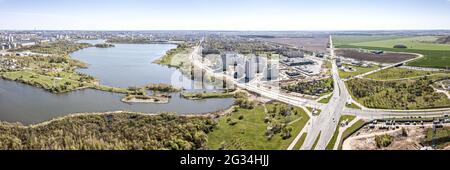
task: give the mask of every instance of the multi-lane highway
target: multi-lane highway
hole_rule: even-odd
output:
[[[332,137],[338,124],[338,122],[342,114],[347,114],[354,115],[360,118],[369,120],[383,118],[399,118],[407,116],[420,116],[424,117],[433,116],[441,116],[446,114],[450,114],[450,108],[444,109],[421,110],[415,111],[389,110],[369,109],[365,108],[361,109],[352,109],[344,107],[348,101],[354,101],[349,93],[343,80],[340,78],[338,68],[336,63],[332,38],[330,35],[330,46],[329,50],[332,63],[332,77],[334,81],[334,90],[331,98],[328,104],[322,104],[315,101],[298,97],[283,93],[278,90],[263,88],[265,87],[258,86],[256,81],[252,81],[252,83],[244,83],[240,82],[233,77],[222,72],[217,72],[202,63],[202,59],[200,53],[201,46],[203,39],[190,55],[191,61],[195,67],[204,70],[215,77],[223,77],[235,84],[239,88],[256,93],[264,97],[283,102],[288,104],[306,109],[305,106],[323,110],[317,117],[308,112],[308,114],[311,118],[307,125],[306,130],[302,130],[302,132],[306,131],[308,134],[301,149],[308,150],[312,148],[318,137],[319,139],[315,148],[317,150],[324,150]]]
[[[334,82],[334,89],[333,94],[331,99],[324,109],[317,118],[313,119],[311,123],[311,127],[305,140],[305,142],[301,148],[301,149],[308,150],[312,148],[317,138],[319,138],[319,140],[314,149],[320,150],[324,150],[332,137],[337,126],[339,120],[347,102],[350,98],[344,82],[340,79],[337,65],[335,60],[332,61],[332,75]],[[330,35],[330,58],[334,59],[334,50],[332,40]]]

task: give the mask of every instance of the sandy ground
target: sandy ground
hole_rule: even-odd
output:
[[[361,130],[355,135],[351,137],[344,141],[343,146],[343,150],[417,150],[423,148],[419,143],[424,137],[425,139],[425,134],[426,128],[422,128],[418,126],[409,126],[404,128],[406,129],[408,136],[406,137],[402,136],[402,130],[401,128],[394,130],[386,130],[370,129],[366,127]],[[385,148],[377,148],[375,140],[375,136],[379,135],[383,135],[386,134],[394,136],[394,140],[392,144]],[[449,149],[450,146],[446,148]]]

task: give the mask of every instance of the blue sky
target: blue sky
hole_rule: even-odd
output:
[[[86,30],[387,30],[410,29],[450,29],[450,0],[308,0],[176,0],[0,0],[0,29],[50,29],[55,30],[59,29]]]

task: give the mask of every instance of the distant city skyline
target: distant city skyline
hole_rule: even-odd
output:
[[[150,0],[146,1],[134,0],[110,0],[106,1],[98,0],[0,0],[0,30],[7,30],[144,30],[229,30],[244,31],[248,30],[255,31],[290,31],[301,30],[305,31],[320,30],[324,31],[329,30],[426,30],[450,29],[450,0],[343,0],[339,1],[331,0],[317,0],[313,1],[293,0]]]

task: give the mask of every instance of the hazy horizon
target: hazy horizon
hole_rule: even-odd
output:
[[[299,0],[169,0],[152,0],[148,1],[130,0],[112,0],[108,1],[96,0],[0,0],[0,14],[3,18],[0,22],[0,30],[76,30],[99,31],[156,31],[160,30],[191,31],[387,31],[410,30],[450,30],[450,0],[373,0],[369,1],[351,0],[332,1],[328,0],[305,1]]]

